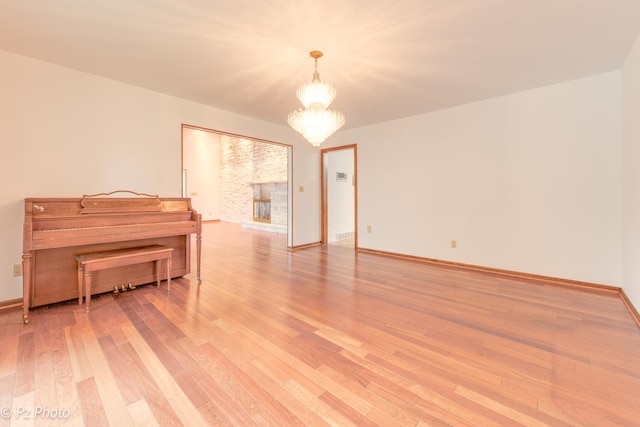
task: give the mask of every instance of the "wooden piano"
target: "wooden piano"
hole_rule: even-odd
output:
[[[191,255],[191,234],[196,234],[197,260],[197,279],[200,284],[201,244],[201,215],[191,208],[190,198],[167,198],[121,190],[115,192],[84,196],[80,198],[25,198],[25,210],[23,240],[23,320],[28,323],[28,308],[78,298],[77,269],[76,255],[102,251],[158,244],[173,248],[172,273],[173,278],[190,273]],[[130,283],[134,285],[155,282],[156,278],[154,266],[151,262],[96,272],[93,279],[92,294],[104,293],[119,285]],[[116,193],[130,193],[124,197],[112,197]]]

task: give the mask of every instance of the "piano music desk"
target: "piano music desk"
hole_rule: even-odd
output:
[[[173,248],[160,245],[149,245],[149,246],[120,249],[108,251],[90,253],[77,255],[76,259],[78,263],[78,303],[82,305],[83,293],[83,287],[86,300],[85,310],[89,313],[89,308],[91,296],[91,276],[93,272],[106,269],[135,264],[153,261],[155,262],[155,268],[157,284],[159,288],[161,279],[160,268],[160,261],[166,260],[166,265],[167,291],[170,291],[172,256]]]

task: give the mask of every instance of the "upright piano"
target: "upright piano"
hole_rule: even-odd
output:
[[[172,279],[190,273],[191,257],[191,235],[196,234],[197,262],[197,279],[200,284],[201,246],[201,216],[191,206],[191,200],[187,198],[165,198],[123,190],[86,196],[79,198],[25,198],[25,207],[23,237],[23,320],[28,323],[29,308],[78,298],[76,255],[89,253],[157,244],[173,247],[172,270]],[[96,272],[93,279],[92,294],[107,292],[122,284],[136,285],[155,282],[154,264],[150,262]],[[129,193],[124,196],[115,193]]]

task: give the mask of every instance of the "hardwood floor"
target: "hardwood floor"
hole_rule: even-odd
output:
[[[0,312],[0,426],[33,425],[95,426],[158,425],[287,426],[291,425],[470,426],[569,426],[640,425],[640,331],[619,296],[612,292],[573,288],[374,255],[339,246],[315,247],[288,252],[284,235],[249,230],[233,224],[206,223],[203,232],[203,282],[199,287],[193,274],[173,281],[169,295],[164,281],[159,289],[150,284],[121,294],[94,297],[90,314],[74,302],[33,309],[29,325],[22,325],[20,310]]]

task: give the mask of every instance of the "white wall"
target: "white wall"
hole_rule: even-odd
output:
[[[187,170],[187,197],[192,198],[192,207],[201,214],[203,221],[216,220],[220,219],[220,134],[188,128],[183,130],[183,168]]]
[[[23,198],[28,197],[77,197],[88,194],[124,189],[170,197],[179,197],[181,193],[181,124],[189,124],[293,145],[293,186],[304,186],[304,192],[293,194],[292,246],[320,241],[318,212],[320,208],[319,169],[319,152],[286,125],[279,126],[84,73],[6,52],[0,51],[0,188],[0,302],[22,297],[22,279],[12,277],[12,265],[21,262],[22,246]]]
[[[628,57],[622,72],[623,78],[623,107],[622,160],[622,278],[624,290],[636,309],[640,310],[640,36]]]
[[[358,231],[360,247],[502,269],[617,286],[621,284],[621,199],[620,180],[621,136],[621,72],[600,75],[426,114],[341,132],[332,138],[332,146],[358,143]],[[451,240],[457,240],[457,249],[451,249]],[[368,225],[372,225],[372,234],[365,232]]]
[[[294,226],[292,235],[293,239],[293,246],[299,246],[305,243],[316,243],[320,242],[320,171],[320,164],[319,149],[307,143],[294,148],[292,155],[292,166],[291,171],[294,177],[292,184],[292,197],[295,202],[289,212],[293,217]]]

